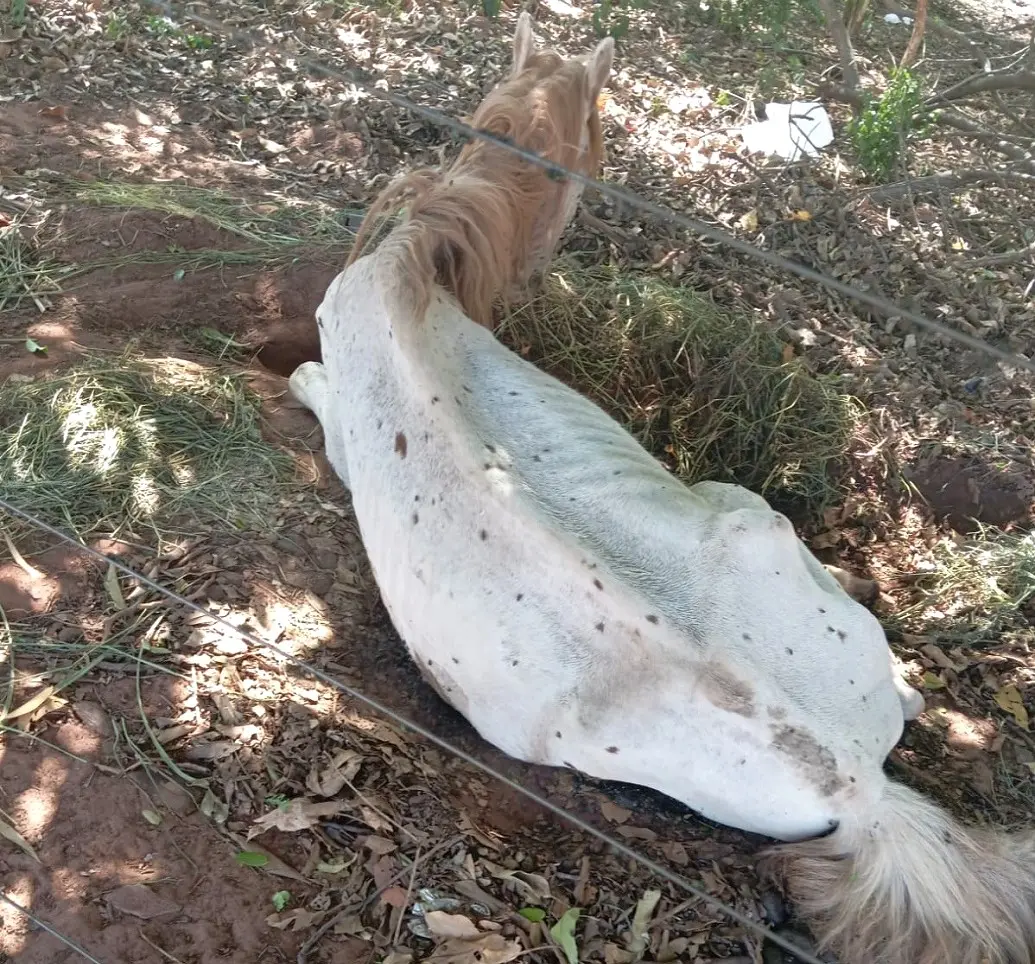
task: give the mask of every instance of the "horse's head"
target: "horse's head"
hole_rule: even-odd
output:
[[[471,319],[490,327],[495,298],[519,287],[548,262],[581,196],[581,185],[536,165],[500,144],[480,138],[466,144],[455,161],[446,171],[426,169],[412,172],[387,187],[372,206],[358,234],[349,263],[359,258],[371,231],[386,210],[408,197],[406,218],[385,242],[391,265],[389,272],[409,294],[412,312],[422,318],[435,282],[451,292]],[[473,125],[506,142],[536,153],[559,167],[586,175],[596,175],[604,152],[597,101],[610,72],[613,58],[613,40],[605,38],[587,58],[568,58],[536,47],[530,15],[521,13],[514,38],[514,59],[509,75],[490,92],[471,119]]]
[[[518,20],[513,43],[513,62],[509,76],[490,93],[472,117],[473,124],[565,168],[593,178],[598,174],[603,155],[602,132],[597,101],[612,69],[614,41],[608,36],[586,58],[564,58],[555,51],[537,47],[530,15],[523,11]],[[513,184],[522,195],[518,214],[526,223],[507,227],[518,228],[511,284],[521,284],[549,261],[564,230],[573,217],[583,189],[581,184],[534,166],[502,148],[482,143],[468,144],[457,165],[478,164],[486,175],[495,172],[500,184]]]

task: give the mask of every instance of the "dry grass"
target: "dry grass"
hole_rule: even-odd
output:
[[[16,219],[6,224],[0,223],[0,311],[17,307],[25,301],[31,301],[41,312],[49,306],[49,296],[59,294],[61,290],[60,280],[75,269],[57,263],[45,256],[38,243],[35,230],[21,219]]]
[[[260,438],[258,403],[236,375],[171,359],[145,360],[127,355],[120,358],[92,358],[60,374],[4,384],[0,392],[0,489],[11,502],[50,523],[81,534],[133,531],[138,524],[153,526],[172,517],[217,520],[233,526],[261,525],[278,481],[286,477],[288,458]]]
[[[859,416],[858,405],[827,378],[812,373],[802,360],[785,354],[785,344],[761,322],[748,315],[722,310],[703,294],[609,267],[582,268],[572,259],[559,260],[536,299],[505,318],[500,337],[530,359],[593,399],[621,422],[653,453],[689,484],[704,479],[736,482],[759,492],[781,507],[814,512],[838,497],[839,463],[850,446]]]
[[[981,645],[994,642],[1015,630],[1030,636],[1032,603],[1035,598],[1035,533],[1004,532],[987,526],[971,537],[945,538],[936,545],[929,571],[917,583],[914,603],[896,614],[895,622],[911,632],[935,634],[940,641],[955,644]]]

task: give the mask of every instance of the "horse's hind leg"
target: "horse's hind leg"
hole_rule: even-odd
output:
[[[344,486],[350,488],[347,462],[343,446],[335,445],[333,441],[337,436],[328,422],[328,406],[331,394],[325,367],[321,362],[306,362],[297,367],[289,379],[289,389],[292,395],[312,412],[323,428],[328,458]]]

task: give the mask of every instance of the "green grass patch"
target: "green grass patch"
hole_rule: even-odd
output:
[[[833,379],[813,374],[801,359],[784,357],[785,344],[769,329],[747,314],[725,311],[700,293],[608,267],[584,268],[563,257],[555,263],[540,295],[504,320],[502,339],[530,359],[601,405],[688,484],[707,479],[739,483],[760,493],[788,511],[815,512],[838,497],[838,465],[851,444],[860,411],[854,400],[839,391]]]
[[[351,245],[361,212],[337,209],[328,204],[274,197],[262,202],[244,200],[217,190],[175,184],[137,183],[98,180],[87,182],[72,182],[68,185],[77,200],[99,206],[153,211],[181,217],[202,220],[221,230],[264,248],[298,247],[304,245]]]
[[[93,358],[61,373],[29,381],[7,382],[0,389],[0,491],[14,504],[52,524],[85,535],[132,532],[142,525],[155,528],[172,520],[215,521],[241,529],[265,526],[280,483],[290,478],[290,458],[260,438],[259,402],[237,375],[173,359],[146,360],[125,355],[115,359]]]

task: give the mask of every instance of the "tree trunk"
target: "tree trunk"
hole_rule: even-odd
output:
[[[908,68],[913,64],[920,50],[926,28],[927,12],[927,0],[917,0],[913,30],[905,52],[900,63],[900,67]]]

